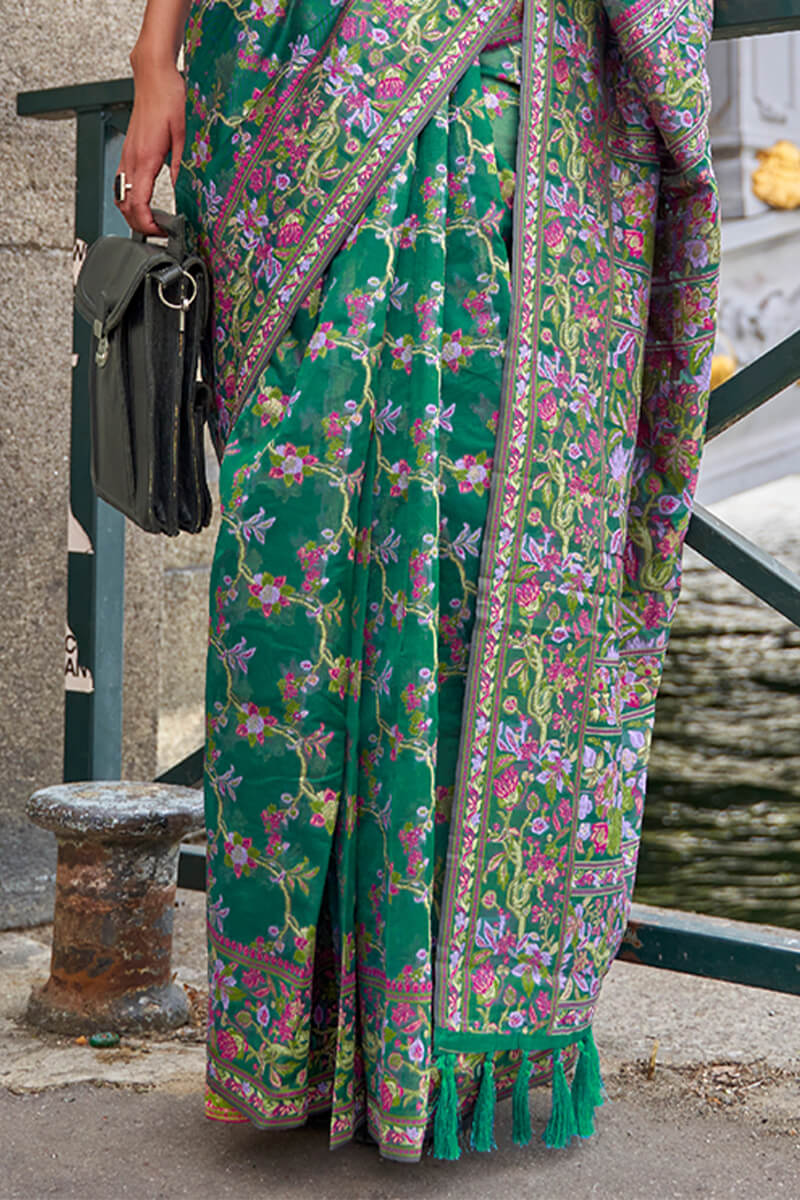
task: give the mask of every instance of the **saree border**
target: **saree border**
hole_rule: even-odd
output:
[[[542,227],[541,191],[548,107],[547,74],[555,14],[550,0],[528,0],[525,5],[522,33],[522,88],[517,157],[517,186],[513,218],[515,230],[512,265],[512,314],[495,454],[495,478],[503,478],[504,488],[493,488],[484,536],[481,575],[486,580],[491,566],[496,586],[489,589],[486,619],[482,624],[480,610],[471,648],[462,719],[462,728],[442,902],[434,1000],[434,1044],[437,1049],[480,1048],[469,1034],[467,1048],[458,1032],[459,1046],[451,1046],[449,1036],[458,1028],[462,971],[453,964],[456,956],[463,961],[466,946],[457,944],[455,932],[458,889],[467,859],[477,846],[477,830],[487,771],[492,715],[484,711],[496,689],[493,669],[499,655],[498,634],[508,602],[508,573],[514,538],[509,531],[518,526],[518,515],[524,500],[524,465],[530,429],[537,415],[535,363],[539,312],[538,298]],[[475,1035],[492,1041],[485,1049],[523,1044],[519,1034],[514,1043],[505,1036]],[[537,1049],[543,1044],[532,1034],[528,1049]],[[473,765],[478,758],[483,764],[479,771]]]
[[[572,706],[576,775],[564,774],[565,794],[571,797],[571,815],[563,817],[565,894],[558,897],[546,1004],[521,1027],[505,1031],[482,1010],[476,1017],[472,991],[484,1006],[495,1001],[481,998],[494,983],[476,979],[471,956],[478,922],[477,903],[487,875],[486,854],[494,797],[507,798],[519,782],[505,783],[495,767],[504,686],[515,611],[511,595],[518,578],[520,531],[532,485],[533,436],[539,425],[539,394],[549,379],[537,356],[546,333],[529,311],[546,293],[551,250],[544,233],[546,198],[540,166],[551,140],[560,134],[560,112],[556,95],[549,89],[542,104],[541,77],[547,82],[558,36],[557,8],[543,0],[532,0],[533,27],[527,9],[523,32],[523,113],[517,172],[518,190],[524,180],[525,202],[516,196],[512,329],[503,388],[490,507],[485,529],[476,623],[470,653],[437,953],[434,1048],[441,1053],[515,1046],[531,1050],[577,1040],[591,1022],[600,984],[621,941],[631,888],[626,885],[601,894],[593,886],[574,895],[577,807],[582,784],[584,740],[597,731],[589,703],[597,664],[603,660],[602,627],[631,647],[624,610],[627,591],[618,577],[610,590],[600,589],[583,605],[588,627],[583,631],[585,686]],[[623,24],[636,15],[625,54],[626,78],[642,104],[631,123],[653,121],[645,141],[661,137],[670,157],[684,208],[710,183],[707,156],[707,79],[701,67],[688,72],[681,96],[664,98],[672,61],[687,52],[677,22],[686,13],[697,38],[710,32],[710,20],[702,20],[709,1],[670,0],[666,6],[627,5],[619,0],[605,0],[596,7],[613,39],[615,13]],[[594,978],[577,995],[571,982],[570,941],[584,915],[580,897],[600,905],[585,917],[604,925],[603,955],[593,965]],[[682,347],[687,334],[679,326],[661,331],[650,303],[639,368],[646,373],[648,356]],[[597,547],[604,545],[611,485],[604,455],[595,450],[598,473]],[[610,316],[605,318],[604,344],[597,375],[598,394],[607,397],[611,331],[622,327]],[[677,52],[663,70],[654,48],[658,30],[669,31]],[[675,599],[680,577],[680,539],[667,565]],[[627,701],[623,696],[620,716],[601,729],[612,738],[620,735]],[[609,243],[611,274],[604,287],[613,302],[617,256]],[[650,453],[634,440],[628,475]],[[658,289],[658,237],[650,265],[652,289]],[[609,128],[606,152],[626,158]],[[701,331],[690,343],[707,344],[710,335]],[[628,496],[625,523],[635,515]],[[698,374],[696,386],[701,394],[706,386]],[[656,21],[646,30],[643,13]],[[576,937],[574,956],[584,949]],[[702,275],[713,285],[713,270]]]
[[[225,196],[211,233],[211,244],[215,247],[222,240],[227,223],[232,214],[233,205],[241,198],[242,187],[258,162],[263,143],[274,131],[287,111],[296,94],[302,87],[308,78],[323,62],[342,22],[357,0],[345,0],[326,39],[302,71],[298,72],[295,78],[290,80],[285,91],[277,100],[264,123],[255,142],[247,156],[243,157]]]
[[[320,212],[312,218],[306,236],[299,244],[254,317],[255,334],[245,349],[237,371],[236,396],[233,405],[225,404],[230,416],[229,437],[258,375],[292,321],[293,314],[312,289],[346,237],[400,157],[463,75],[473,58],[490,42],[519,6],[519,0],[476,0],[415,78],[377,131],[369,136],[358,157],[347,165]],[[244,173],[256,167],[255,147]]]

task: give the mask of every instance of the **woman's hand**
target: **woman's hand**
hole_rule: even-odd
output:
[[[178,173],[185,139],[185,82],[175,63],[149,54],[137,46],[131,53],[135,89],[134,104],[117,171],[124,171],[127,182],[133,185],[117,205],[131,228],[147,235],[164,236],[165,232],[154,221],[150,206],[154,182],[169,152],[170,156],[170,173],[173,187]]]

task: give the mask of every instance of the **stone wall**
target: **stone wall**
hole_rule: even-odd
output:
[[[800,797],[800,629],[691,550],[686,549],[681,597],[673,626],[662,686],[657,704],[650,776],[688,790],[742,787],[772,789]],[[715,514],[796,571],[800,571],[800,474],[793,474],[714,504]]]
[[[27,824],[24,802],[34,788],[61,778],[63,746],[64,652],[72,326],[72,258],[75,182],[75,122],[17,118],[16,92],[131,75],[128,56],[139,30],[144,0],[29,0],[23,5],[4,5],[0,64],[0,311],[0,458],[2,462],[3,517],[0,532],[2,656],[3,691],[0,700],[0,927],[48,917],[53,854],[49,836]],[[161,542],[137,532],[128,537],[124,770],[150,778],[154,769],[159,691],[159,650],[161,606]],[[158,183],[164,196],[165,171]]]

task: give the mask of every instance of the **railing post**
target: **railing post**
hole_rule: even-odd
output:
[[[87,323],[74,313],[73,329],[67,623],[65,675],[65,727],[64,780],[118,779],[121,771],[125,523],[122,515],[95,496],[90,477],[89,401],[87,365],[92,343]],[[132,88],[129,80],[18,94],[18,115],[54,119],[77,118],[75,228],[74,259],[76,272],[88,245],[104,234],[128,235],[128,226],[113,202],[112,183],[127,125]]]
[[[734,38],[800,29],[800,0],[714,0],[714,34],[717,39]]]
[[[75,312],[73,327],[73,377],[72,382],[70,496],[71,513],[89,540],[75,539],[68,552],[68,625],[77,644],[69,660],[66,678],[64,780],[117,779],[121,772],[125,526],[124,516],[96,497],[90,479],[89,404],[87,367],[91,341],[89,325]],[[119,130],[119,115],[98,109],[77,113],[77,175],[75,225],[75,250],[76,266],[87,246],[104,233],[128,234],[128,226],[112,201],[112,180],[125,134]]]

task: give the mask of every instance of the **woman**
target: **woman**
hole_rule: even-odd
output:
[[[552,1077],[551,1147],[591,1133],[602,1092],[591,1026],[601,981],[622,940],[635,873],[653,708],[680,583],[680,559],[702,447],[716,299],[719,214],[708,149],[705,53],[712,17],[711,0],[343,0],[150,0],[132,60],[137,96],[120,165],[132,187],[120,207],[134,229],[157,234],[149,207],[153,178],[169,150],[177,201],[214,280],[213,363],[222,519],[212,571],[206,776],[210,998],[207,1113],[284,1129],[329,1110],[332,1146],[365,1129],[387,1157],[416,1161],[431,1130],[439,1157],[459,1157],[459,1119],[472,1115],[471,1145],[493,1148],[495,1097],[513,1089],[514,1141],[529,1140],[528,1087]],[[184,75],[174,63],[185,34]],[[571,1093],[564,1073],[577,1060]]]

